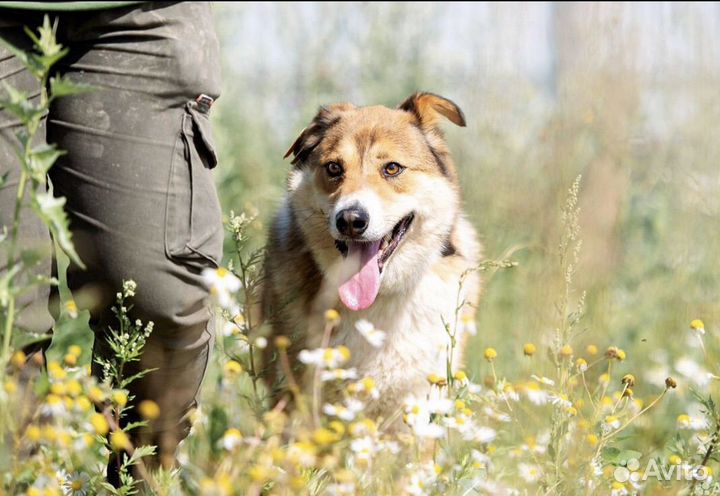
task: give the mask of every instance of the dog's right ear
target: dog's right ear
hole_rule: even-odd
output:
[[[283,158],[293,155],[292,164],[301,166],[313,150],[317,147],[328,130],[339,122],[342,113],[355,107],[349,103],[340,103],[321,107],[312,121],[301,133],[285,154]]]

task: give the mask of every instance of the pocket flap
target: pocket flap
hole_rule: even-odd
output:
[[[207,154],[208,164],[211,169],[217,165],[218,161],[211,125],[207,114],[198,110],[196,102],[192,101],[187,103],[187,111],[191,114],[194,125],[194,130],[200,138],[206,150]]]

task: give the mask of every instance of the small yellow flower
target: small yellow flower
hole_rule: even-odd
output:
[[[160,414],[160,408],[157,403],[151,400],[142,400],[138,405],[138,410],[140,414],[144,419],[148,420],[152,420],[157,418]]]
[[[120,430],[115,430],[117,431],[113,431],[110,437],[110,444],[113,450],[116,451],[126,450],[131,447],[130,440],[126,433]]]
[[[578,358],[576,361],[576,366],[580,372],[585,372],[588,368],[588,364],[586,360],[582,358]]]
[[[634,394],[632,389],[628,387],[628,388],[625,389],[623,393],[623,397],[632,397],[633,395]]]
[[[10,362],[13,366],[17,368],[21,368],[25,365],[27,358],[24,352],[20,351],[15,351],[17,352],[14,352],[11,358]]]
[[[484,354],[485,359],[490,362],[494,360],[497,356],[497,352],[494,348],[490,347],[489,347],[485,349]]]
[[[624,375],[621,381],[621,383],[627,385],[628,387],[629,388],[634,386],[635,384],[635,377],[631,374],[627,374],[625,375]]]
[[[607,349],[606,353],[606,357],[609,359],[616,359],[619,361],[623,361],[626,357],[626,356],[625,352],[621,349],[615,346],[612,346]]]
[[[586,442],[592,446],[594,446],[593,447],[597,445],[599,441],[599,439],[597,435],[593,433],[591,433],[586,436]]]
[[[234,360],[230,360],[225,363],[224,367],[224,371],[226,375],[232,376],[236,376],[241,373],[243,369],[242,365],[238,362]]]
[[[71,299],[71,300],[68,301],[64,303],[63,308],[64,306],[65,311],[70,317],[74,319],[78,317],[78,309],[77,305],[75,301]]]
[[[610,377],[608,373],[602,373],[598,378],[598,382],[602,384],[606,384],[609,383],[610,379]]]
[[[89,411],[92,407],[92,404],[89,399],[85,396],[81,396],[79,397],[78,397],[75,403],[77,407],[80,411],[85,412]]]
[[[72,367],[76,366],[78,358],[77,355],[71,354],[69,353],[64,356],[64,363],[69,366]]]
[[[101,388],[97,386],[92,386],[87,393],[88,398],[95,403],[102,403],[105,399],[105,395]]]
[[[462,370],[458,370],[453,374],[453,378],[458,381],[462,383],[465,383],[468,379],[467,374]]]
[[[336,433],[325,428],[318,428],[313,434],[313,440],[319,445],[323,446],[331,444],[336,441],[337,441],[338,437]]]
[[[427,376],[427,381],[432,385],[442,386],[447,384],[446,379],[436,374],[432,373]]]
[[[586,347],[586,351],[589,355],[593,356],[597,354],[598,352],[598,348],[596,345],[592,344],[591,344]]]
[[[682,462],[682,458],[679,456],[675,454],[669,457],[668,461],[670,465],[680,465]]]
[[[121,407],[123,407],[127,404],[128,398],[127,393],[121,390],[115,390],[112,394],[111,398],[113,402],[114,403]]]
[[[109,430],[109,426],[107,420],[103,414],[99,413],[95,413],[91,416],[90,421],[96,433],[100,435],[105,435]]]
[[[79,396],[82,392],[82,386],[78,380],[74,379],[68,381],[66,385],[66,393],[71,396],[75,397]]]
[[[572,357],[573,353],[573,348],[568,344],[567,344],[562,347],[559,351],[560,356],[564,358],[568,358]]]
[[[60,396],[64,395],[66,392],[66,387],[64,383],[62,382],[56,382],[51,384],[50,388],[50,392],[55,395]]]
[[[524,347],[523,348],[523,352],[525,356],[533,356],[536,352],[536,346],[532,343],[525,343]]]
[[[78,356],[80,356],[82,353],[82,349],[80,346],[76,345],[71,345],[68,349],[68,353]]]
[[[15,393],[17,391],[18,387],[17,388],[17,383],[11,379],[8,379],[4,384],[4,390],[7,394],[11,395]]]
[[[690,325],[690,329],[695,332],[696,332],[701,335],[705,333],[705,327],[703,321],[699,319],[695,319],[691,321]]]
[[[351,355],[349,348],[343,345],[342,345],[337,348],[337,349],[345,361],[349,360]]]
[[[268,468],[261,465],[254,465],[248,470],[248,474],[254,482],[263,482],[269,478],[270,474]]]
[[[275,345],[278,349],[285,350],[289,347],[291,343],[289,338],[285,336],[278,336],[275,340]]]
[[[677,386],[677,384],[675,380],[671,377],[667,377],[665,381],[666,388],[670,389],[671,388],[676,388]]]
[[[334,309],[329,309],[325,311],[324,317],[327,324],[331,326],[337,326],[339,323],[341,318],[339,312]]]
[[[31,443],[37,443],[40,439],[42,437],[42,433],[37,425],[31,424],[25,430],[25,435]]]

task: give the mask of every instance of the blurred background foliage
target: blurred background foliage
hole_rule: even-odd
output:
[[[447,127],[447,136],[460,173],[466,209],[482,238],[487,258],[511,257],[521,265],[488,278],[478,317],[479,334],[471,341],[467,368],[478,380],[488,373],[480,356],[485,346],[498,348],[498,373],[545,372],[522,356],[522,343],[529,341],[548,346],[557,317],[554,305],[563,282],[557,255],[561,205],[575,176],[582,174],[580,197],[583,249],[573,299],[587,290],[587,313],[582,325],[585,330],[572,345],[579,350],[589,343],[620,346],[628,351],[627,369],[640,377],[636,395],[655,393],[680,357],[701,353],[688,344],[688,322],[702,317],[713,341],[720,330],[720,94],[720,7],[716,4],[593,4],[575,3],[469,4],[417,3],[216,4],[217,25],[223,54],[224,92],[213,112],[221,159],[216,178],[225,211],[256,212],[265,226],[282,199],[289,163],[282,156],[320,105],[339,101],[395,106],[414,90],[428,90],[453,99],[466,112],[468,128]],[[667,419],[687,406],[669,406]]]

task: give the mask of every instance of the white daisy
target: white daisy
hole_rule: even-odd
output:
[[[375,348],[380,348],[384,344],[386,337],[386,332],[376,329],[372,323],[364,319],[362,319],[355,323],[355,327],[366,340]]]

